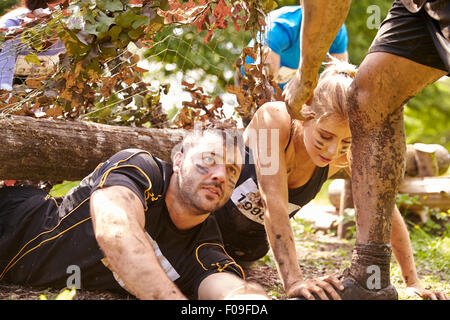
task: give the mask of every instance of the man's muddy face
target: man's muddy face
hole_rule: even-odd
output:
[[[198,143],[187,151],[184,155],[178,179],[179,190],[184,202],[197,210],[199,214],[215,211],[224,205],[230,198],[240,174],[242,159],[237,147],[231,146],[225,147],[223,138],[214,134],[205,134]]]

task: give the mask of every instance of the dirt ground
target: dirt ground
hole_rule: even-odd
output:
[[[339,239],[335,236],[321,231],[317,232],[305,230],[300,234],[296,234],[297,256],[305,278],[309,279],[330,274],[340,275],[350,264],[353,240]],[[277,300],[286,299],[279,276],[275,268],[275,263],[270,253],[251,266],[244,268],[247,280],[261,284],[272,298]],[[39,300],[41,295],[45,295],[47,299],[53,299],[63,290],[39,290],[21,286],[0,284],[0,300]],[[431,284],[423,283],[428,289],[443,290],[449,296],[450,290],[448,270],[440,270],[439,275],[425,267],[417,265],[419,278],[423,279],[431,276],[438,281]],[[132,296],[108,292],[77,290],[74,300],[119,300],[136,299]],[[416,296],[406,296],[405,287],[399,274],[393,274],[391,269],[391,281],[396,286],[400,299],[421,299]]]
[[[341,240],[334,236],[320,233],[314,233],[301,237],[297,237],[297,255],[304,274],[305,278],[311,278],[331,274],[341,274],[350,264],[351,250],[353,246],[352,241],[346,240]],[[287,298],[282,289],[282,285],[274,264],[271,253],[251,266],[245,268],[246,279],[261,284],[272,298],[278,300]],[[0,300],[39,300],[41,295],[45,295],[47,299],[53,299],[62,291],[49,289],[43,290],[39,290],[21,286],[0,284]],[[102,291],[92,291],[78,290],[74,298],[76,300],[122,300],[135,299],[133,296],[123,295],[115,293]],[[417,297],[405,297],[405,289],[403,284],[394,283],[398,291],[400,299],[420,299]],[[419,273],[419,277],[427,276],[427,271],[418,269]]]
[[[298,255],[300,262],[303,266],[305,277],[319,276],[334,272],[341,272],[345,267],[346,260],[351,250],[351,245],[345,241],[339,241],[336,237],[328,236],[314,236],[314,238],[306,239],[302,239],[298,247]],[[286,299],[282,289],[282,285],[270,254],[250,267],[245,268],[246,279],[250,281],[254,281],[262,285],[273,299]],[[61,290],[53,290],[49,289],[41,290],[21,286],[0,284],[0,300],[38,300],[41,295],[45,295],[48,299],[53,299],[59,294]],[[82,300],[119,300],[134,299],[134,297],[110,292],[91,291],[79,290],[73,299]]]

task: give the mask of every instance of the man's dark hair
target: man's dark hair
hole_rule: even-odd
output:
[[[245,149],[241,130],[237,129],[235,125],[231,123],[222,121],[217,121],[213,122],[205,122],[195,129],[190,131],[185,135],[181,145],[181,152],[186,153],[191,148],[198,144],[197,143],[201,142],[201,138],[206,134],[213,134],[221,137],[224,142],[226,147],[232,146],[236,148],[240,153],[242,157],[242,161],[244,161]]]

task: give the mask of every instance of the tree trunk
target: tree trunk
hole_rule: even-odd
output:
[[[12,116],[0,118],[0,179],[19,179],[57,181],[67,180],[72,181],[80,180],[94,170],[98,164],[106,160],[118,151],[129,148],[138,148],[146,150],[161,159],[169,161],[173,147],[181,141],[184,131],[177,129],[153,129],[126,127],[106,125],[89,122],[42,119],[37,119],[29,117]]]

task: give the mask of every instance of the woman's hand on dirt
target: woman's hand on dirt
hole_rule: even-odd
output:
[[[330,300],[328,296],[329,296],[334,300],[342,300],[336,290],[336,288],[339,290],[343,290],[344,288],[340,280],[332,275],[322,277],[304,281],[301,280],[293,283],[287,291],[287,294],[290,298],[302,296],[309,300],[315,300],[313,293],[317,295],[321,300]]]
[[[406,290],[406,295],[411,296],[417,295],[423,299],[430,300],[449,300],[449,299],[443,292],[430,290],[423,288],[421,284],[417,283],[418,284],[409,285]]]

